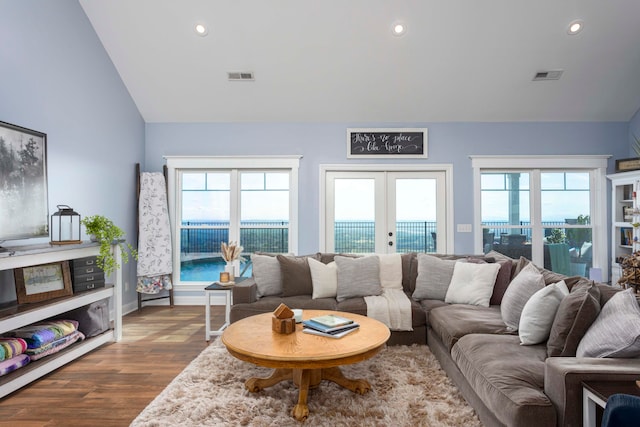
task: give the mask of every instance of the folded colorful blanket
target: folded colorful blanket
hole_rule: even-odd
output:
[[[4,338],[0,337],[0,361],[12,358],[20,354],[24,353],[27,348],[27,344],[25,340],[21,338]]]
[[[12,358],[0,362],[0,376],[5,375],[15,370],[24,366],[30,362],[30,357],[25,354],[20,354]]]
[[[61,350],[75,343],[75,342],[84,340],[85,336],[80,331],[76,331],[68,335],[63,337],[41,347],[34,349],[27,349],[26,353],[30,358],[32,360],[37,360],[49,355],[56,353]]]
[[[5,333],[5,337],[14,337],[23,338],[27,343],[27,348],[37,348],[47,344],[72,333],[77,330],[78,322],[74,320],[51,320],[30,325]]]

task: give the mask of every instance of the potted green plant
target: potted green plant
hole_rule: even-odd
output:
[[[122,254],[122,259],[125,264],[129,261],[129,255],[137,260],[137,251],[128,243],[124,240],[125,234],[123,230],[117,226],[109,219],[101,215],[93,215],[82,218],[81,223],[85,226],[87,234],[91,235],[91,239],[100,243],[100,252],[97,258],[97,265],[104,270],[105,274],[110,275],[118,266],[111,250],[111,245],[116,244],[120,247]]]

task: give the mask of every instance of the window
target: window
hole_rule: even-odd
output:
[[[476,184],[476,221],[478,231],[476,235],[476,250],[481,250],[485,253],[494,250],[516,259],[522,256],[532,260],[535,264],[562,274],[588,276],[592,267],[603,268],[606,264],[606,195],[603,190],[605,184],[606,156],[533,157],[472,157]]]
[[[236,242],[244,247],[243,255],[247,262],[235,262],[236,275],[250,275],[251,269],[249,258],[250,254],[259,251],[280,253],[295,252],[297,248],[297,180],[298,158],[249,158],[169,157],[166,162],[169,169],[169,199],[171,222],[174,229],[174,277],[177,285],[201,284],[217,280],[225,265],[221,255],[220,248],[222,242]]]

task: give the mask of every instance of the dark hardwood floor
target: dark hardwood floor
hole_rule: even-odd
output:
[[[172,309],[165,306],[145,306],[138,312],[131,313],[123,318],[123,341],[105,345],[11,394],[0,400],[0,426],[38,427],[43,426],[127,426],[207,345],[204,334],[204,306],[177,306]],[[212,309],[212,324],[215,329],[224,322],[224,308],[216,305]]]

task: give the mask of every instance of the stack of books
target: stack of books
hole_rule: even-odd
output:
[[[360,325],[352,320],[344,317],[332,314],[318,316],[307,320],[303,320],[303,332],[311,334],[333,338],[340,338],[358,329]]]

